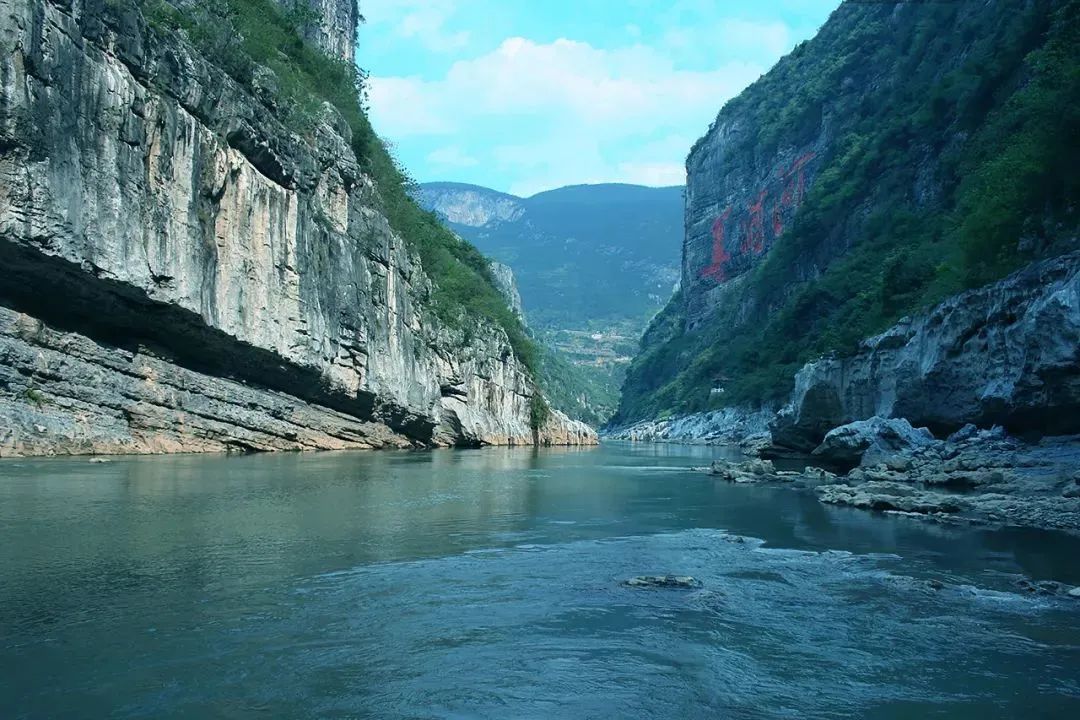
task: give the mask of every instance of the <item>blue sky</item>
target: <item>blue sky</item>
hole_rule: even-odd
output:
[[[625,182],[653,185],[682,184],[685,155],[696,138],[704,132],[723,103],[763,73],[798,42],[811,37],[840,0],[360,0],[361,11],[368,21],[360,28],[357,60],[370,74],[371,115],[377,131],[393,144],[396,154],[418,181],[450,180],[470,182],[521,195],[576,183]]]

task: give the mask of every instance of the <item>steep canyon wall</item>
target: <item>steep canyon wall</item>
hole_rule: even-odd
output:
[[[307,137],[286,128],[271,111],[181,40],[153,30],[138,12],[88,0],[0,0],[0,258],[0,303],[4,308],[0,336],[0,453],[202,450],[240,446],[259,449],[501,443],[530,443],[529,405],[536,388],[499,329],[484,325],[466,342],[460,331],[440,327],[426,310],[432,287],[414,255],[379,210],[379,189],[358,164],[349,144],[349,128],[328,105]],[[322,46],[351,56],[356,6],[347,1],[314,3],[330,27],[348,26]],[[551,443],[591,441],[588,429],[555,413],[537,439]]]

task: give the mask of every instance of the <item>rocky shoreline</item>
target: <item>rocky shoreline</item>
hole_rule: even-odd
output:
[[[664,419],[642,421],[619,427],[609,427],[602,430],[602,438],[609,440],[689,444],[717,445],[737,444],[749,449],[772,445],[769,424],[775,416],[774,409],[761,409],[753,410],[736,407],[730,407],[717,410]]]
[[[873,418],[833,429],[809,457],[806,469],[799,471],[778,470],[770,459],[752,458],[742,462],[718,460],[705,470],[722,479],[738,483],[783,483],[813,490],[823,503],[918,516],[936,521],[1024,526],[1080,533],[1080,436],[1047,437],[1037,442],[1025,442],[1009,435],[998,427],[983,431],[969,424],[943,441],[935,438],[925,428],[915,429],[906,420]]]
[[[745,464],[717,463],[712,471],[736,482],[780,481],[815,487],[822,502],[893,512],[913,513],[943,519],[961,519],[1080,531],[1080,290],[1080,253],[1075,252],[1034,263],[998,282],[949,298],[922,315],[903,319],[884,333],[863,341],[851,357],[825,357],[804,366],[795,376],[793,391],[782,409],[732,406],[715,411],[603,429],[602,437],[620,440],[738,445],[747,455],[764,459]],[[767,459],[802,458],[825,469],[800,473],[777,472]]]

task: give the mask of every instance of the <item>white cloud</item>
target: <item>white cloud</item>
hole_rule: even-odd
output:
[[[621,182],[655,186],[666,186],[681,185],[686,182],[685,166],[681,163],[647,162],[628,162],[619,164]]]
[[[756,50],[763,51],[773,57],[778,57],[790,48],[792,31],[782,22],[756,22],[737,19],[726,19],[720,23],[719,31],[725,45],[731,50]]]
[[[370,80],[368,88],[372,114],[379,128],[392,128],[393,132],[387,135],[392,138],[425,135],[449,134],[455,131],[453,117],[446,114],[440,100],[428,92],[424,82],[416,77],[389,77]]]
[[[710,71],[674,70],[670,60],[649,48],[638,46],[604,51],[584,43],[562,39],[544,45],[519,37],[505,40],[496,50],[475,59],[455,62],[442,80],[427,80],[417,77],[375,77],[371,79],[372,111],[378,127],[397,137],[419,134],[449,133],[477,118],[539,114],[562,118],[578,127],[603,127],[605,133],[632,134],[672,122],[682,125],[688,115],[715,114],[721,103],[762,73],[761,65],[733,61]],[[420,114],[437,114],[438,121],[416,117]]]
[[[792,30],[783,22],[756,22],[733,18],[722,18],[713,22],[676,25],[667,29],[662,36],[662,44],[670,50],[684,56],[705,55],[715,55],[719,49],[727,56],[776,59],[792,46]]]
[[[459,50],[469,43],[470,35],[468,31],[449,31],[446,26],[457,9],[455,0],[364,0],[360,8],[370,27],[379,30],[386,28],[399,38],[416,41],[429,51],[443,53]]]
[[[469,167],[479,164],[479,161],[474,157],[463,151],[461,147],[456,145],[451,145],[439,148],[427,155],[427,161],[434,166],[441,168],[449,169]]]
[[[448,165],[466,158],[513,170],[512,176],[525,177],[509,190],[525,194],[563,184],[585,182],[633,182],[647,184],[680,184],[683,180],[682,162],[694,139],[705,130],[723,103],[764,72],[761,65],[733,61],[704,72],[676,69],[669,57],[642,44],[609,50],[562,38],[546,44],[515,36],[504,41],[494,50],[476,58],[454,62],[442,78],[431,80],[415,77],[374,77],[371,81],[371,109],[376,128],[393,139],[456,138],[431,154],[427,160]]]
[[[406,38],[414,38],[421,42],[428,49],[437,52],[447,52],[462,48],[468,44],[470,35],[468,31],[446,32],[443,26],[448,16],[437,7],[425,7],[414,11],[403,19],[399,28],[400,34]]]

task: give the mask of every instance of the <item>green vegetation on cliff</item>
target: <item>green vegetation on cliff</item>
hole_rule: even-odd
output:
[[[434,282],[432,309],[440,322],[457,327],[465,325],[467,339],[469,325],[480,318],[505,330],[516,356],[537,376],[540,358],[536,347],[497,289],[486,260],[478,250],[446,229],[435,215],[420,208],[409,195],[413,183],[372,128],[364,109],[366,74],[353,63],[330,57],[302,39],[299,29],[313,18],[306,3],[295,2],[290,10],[273,0],[198,0],[179,8],[163,0],[135,0],[152,26],[164,31],[183,31],[201,52],[246,88],[292,129],[302,134],[310,133],[322,103],[330,103],[341,115],[351,130],[353,150],[362,167],[374,179],[386,216],[394,230],[419,254],[425,272]],[[263,76],[264,68],[273,74],[272,81]]]
[[[1036,257],[1055,254],[1075,245],[1077,239],[1080,153],[1080,0],[1001,0],[973,9],[970,3],[923,3],[894,14],[890,6],[849,4],[838,10],[815,39],[801,45],[768,74],[723,108],[723,116],[737,115],[759,128],[751,144],[730,151],[768,157],[779,147],[797,147],[814,139],[827,121],[834,142],[794,221],[758,267],[735,282],[703,327],[685,330],[680,297],[655,319],[630,370],[616,421],[699,411],[716,405],[776,402],[789,394],[795,372],[807,361],[828,353],[850,354],[860,340],[956,292],[993,281]],[[717,383],[724,393],[709,393]]]
[[[487,254],[512,268],[521,294],[530,329],[545,348],[541,362],[543,382],[550,401],[573,418],[595,425],[603,423],[618,407],[619,391],[639,337],[651,318],[664,305],[677,281],[683,218],[683,188],[608,184],[568,186],[521,198],[470,184],[440,182],[419,184],[417,197],[421,205],[440,213],[451,229]]]

